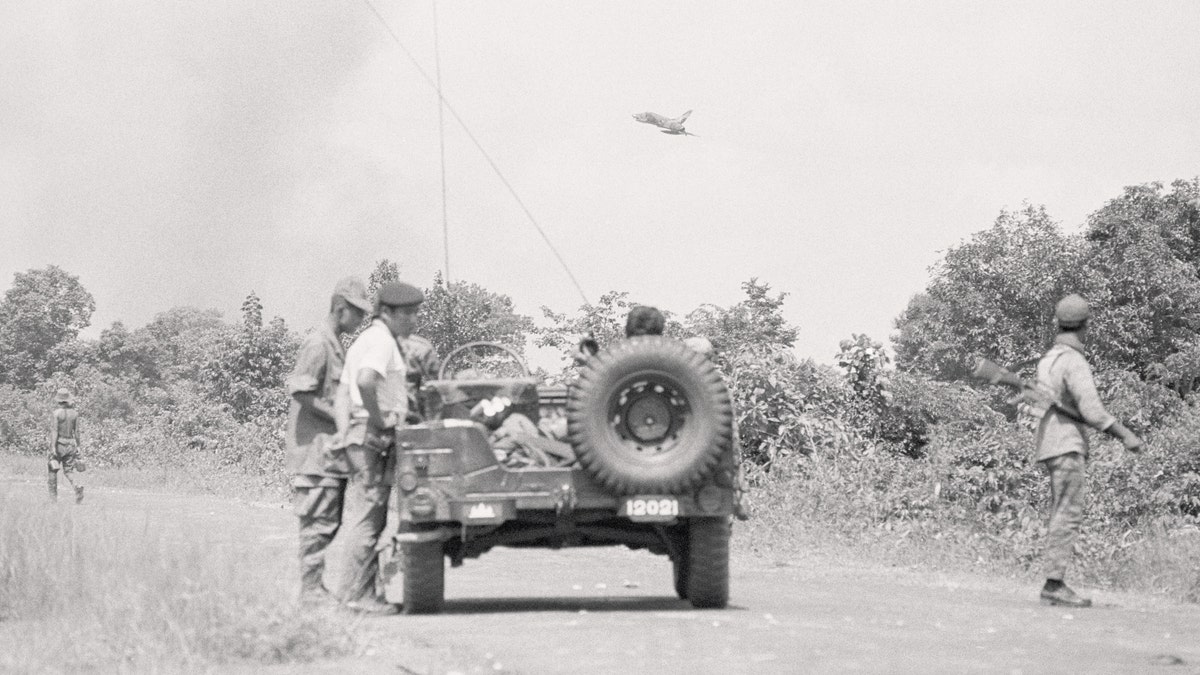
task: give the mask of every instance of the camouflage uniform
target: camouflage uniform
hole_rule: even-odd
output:
[[[334,422],[296,398],[296,394],[311,393],[332,407],[344,366],[345,353],[332,318],[309,333],[301,345],[293,371],[287,381],[288,392],[292,395],[286,429],[287,467],[293,475],[294,511],[299,520],[299,547],[302,593],[324,591],[323,576],[326,550],[340,528],[349,466],[344,452],[333,447],[337,430]]]
[[[48,489],[51,500],[57,500],[57,477],[59,468],[63,471],[63,476],[73,487],[77,504],[83,500],[83,485],[78,473],[84,466],[79,460],[78,415],[72,404],[70,392],[61,388],[56,396],[57,407],[54,411],[50,422],[51,430],[51,445],[48,457]]]
[[[426,418],[428,413],[424,408],[419,393],[423,383],[439,378],[440,360],[432,343],[424,337],[414,334],[407,337],[397,338],[397,343],[406,363],[409,401],[409,421],[418,422]]]
[[[1089,449],[1085,425],[1071,419],[1054,408],[1049,408],[1040,419],[1036,436],[1036,460],[1042,464],[1050,479],[1051,501],[1046,550],[1046,578],[1061,581],[1072,558],[1074,544],[1079,534],[1084,506],[1086,477],[1086,464]],[[1106,411],[1099,398],[1091,369],[1086,359],[1083,344],[1074,333],[1062,333],[1057,336],[1054,346],[1039,360],[1037,371],[1037,387],[1049,399],[1077,409],[1088,425],[1099,431],[1106,431],[1116,423],[1115,418]]]

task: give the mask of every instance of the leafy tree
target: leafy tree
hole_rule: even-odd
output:
[[[399,265],[390,259],[384,258],[377,261],[374,268],[368,277],[367,294],[368,299],[373,306],[379,290],[386,282],[399,280]],[[346,335],[342,336],[343,345],[348,348],[351,343],[365,330],[369,327],[373,319],[369,311],[360,326],[356,329],[352,335]]]
[[[223,322],[220,312],[214,309],[201,309],[189,306],[179,306],[157,314],[151,322],[134,333],[144,334],[153,346],[157,368],[167,381],[189,380],[198,382],[203,379],[202,372],[204,365],[218,358],[226,343],[226,338],[236,329]]]
[[[627,291],[611,291],[602,295],[598,302],[581,305],[574,316],[556,312],[542,306],[543,317],[550,322],[549,326],[536,328],[535,346],[558,349],[566,356],[576,351],[580,340],[587,336],[593,337],[601,347],[624,338],[626,321],[630,309],[642,303],[631,302]],[[666,318],[664,333],[677,337],[683,334],[683,327],[669,311],[659,308]],[[568,372],[573,367],[567,366]]]
[[[126,377],[152,384],[159,382],[163,378],[159,366],[159,355],[149,333],[145,331],[130,331],[118,320],[102,332],[96,348],[96,358],[102,372],[119,377]]]
[[[286,406],[287,398],[283,390],[284,381],[292,366],[299,343],[298,337],[289,330],[283,320],[277,317],[267,325],[263,325],[263,308],[257,295],[251,291],[242,305],[242,324],[239,331],[225,336],[223,347],[204,367],[203,374],[207,382],[210,397],[228,406],[238,421],[248,421],[265,416],[280,415]]]
[[[367,291],[369,300],[373,303],[380,288],[386,282],[399,280],[399,265],[395,262],[386,258],[377,261],[375,267],[369,275]]]
[[[1193,350],[1200,337],[1200,213],[1191,202],[1200,192],[1197,182],[1176,181],[1171,192],[1163,193],[1161,182],[1127,187],[1121,197],[1111,200],[1090,216],[1085,234],[1090,282],[1087,296],[1095,308],[1090,341],[1100,363],[1145,375],[1173,354]]]
[[[534,329],[533,319],[515,312],[513,300],[507,295],[490,291],[477,284],[460,281],[446,283],[439,271],[435,276],[432,286],[424,290],[425,299],[420,312],[418,333],[432,342],[440,355],[444,357],[455,348],[474,341],[489,341],[501,343],[523,354],[527,338]]]
[[[739,349],[792,349],[800,329],[788,322],[782,313],[782,307],[788,294],[784,291],[772,298],[769,284],[758,282],[756,277],[740,284],[747,298],[728,308],[723,308],[713,305],[704,305],[688,314],[685,320],[685,332],[704,336],[712,342],[718,353],[723,353],[735,347]]]
[[[57,369],[57,365],[49,358],[57,345],[77,337],[80,331],[88,326],[95,307],[94,299],[75,276],[54,265],[15,274],[13,283],[0,303],[0,381],[27,388],[31,387]]]
[[[1016,212],[1002,212],[990,229],[977,233],[968,241],[947,251],[944,258],[931,269],[932,277],[924,293],[915,296],[896,322],[898,333],[893,342],[898,369],[925,373],[943,380],[959,379],[969,372],[974,356],[984,356],[1011,366],[1037,357],[1054,336],[1053,311],[1056,302],[1068,292],[1087,292],[1083,263],[1085,259],[1084,247],[1078,238],[1065,235],[1042,207],[1027,206]]]

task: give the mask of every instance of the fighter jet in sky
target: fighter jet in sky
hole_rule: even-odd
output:
[[[639,122],[652,124],[660,128],[663,133],[674,135],[683,135],[696,136],[696,135],[686,131],[684,127],[684,123],[693,111],[689,110],[678,117],[673,119],[651,112],[638,113],[633,115],[634,119]]]

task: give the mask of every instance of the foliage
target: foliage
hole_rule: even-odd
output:
[[[1014,365],[1038,356],[1053,336],[1053,307],[1063,295],[1083,288],[1084,248],[1079,240],[1064,234],[1043,208],[1027,205],[1018,212],[1002,212],[990,229],[974,234],[969,241],[947,251],[943,259],[931,269],[932,277],[924,293],[914,297],[896,322],[898,333],[894,342],[898,369],[925,373],[941,380],[958,379],[969,373],[975,356],[984,356],[1004,365]]]
[[[243,322],[240,331],[225,336],[220,353],[204,365],[203,374],[210,396],[228,406],[237,421],[246,421],[265,416],[280,416],[286,408],[287,397],[283,387],[284,381],[291,369],[300,341],[287,327],[282,319],[276,318],[264,327],[261,302],[252,291],[242,305]]]
[[[535,329],[532,319],[516,312],[511,297],[490,291],[477,284],[457,280],[447,284],[439,272],[435,276],[433,285],[424,291],[425,299],[419,316],[420,322],[418,333],[432,342],[440,355],[445,356],[452,350],[467,343],[478,341],[499,342],[523,354],[528,335]]]
[[[387,282],[399,280],[399,264],[389,259],[385,258],[377,261],[374,268],[368,277],[367,288],[368,298],[373,304],[376,298],[379,289]]]
[[[597,302],[581,305],[574,316],[556,312],[547,307],[542,306],[543,318],[550,322],[549,326],[534,328],[535,346],[558,349],[566,357],[576,351],[582,338],[591,337],[602,347],[624,339],[626,320],[629,310],[641,304],[630,300],[628,292],[620,291],[611,291],[602,295]],[[683,328],[671,312],[660,307],[666,320],[664,334],[677,337],[682,334]]]
[[[1200,213],[1190,201],[1200,193],[1198,182],[1176,181],[1171,192],[1164,194],[1160,182],[1126,188],[1123,195],[1091,214],[1084,237],[1088,246],[1089,298],[1095,308],[1090,341],[1102,366],[1127,370],[1146,376],[1155,365],[1177,353],[1194,349],[1200,335]]]
[[[837,413],[853,394],[840,376],[829,367],[817,365],[811,360],[798,360],[788,352],[778,348],[760,347],[726,355],[723,365],[726,371],[726,380],[732,395],[743,455],[746,461],[767,468],[794,454],[805,454],[843,442],[853,433]]]
[[[48,357],[56,346],[77,336],[80,330],[88,326],[95,307],[94,299],[75,276],[54,265],[15,274],[13,283],[0,303],[0,382],[30,388],[53,371],[55,365]]]
[[[729,308],[723,308],[713,305],[704,305],[688,314],[685,321],[687,333],[708,337],[719,354],[743,346],[773,349],[791,349],[800,330],[788,322],[782,313],[782,307],[788,294],[784,291],[771,298],[769,284],[758,282],[756,277],[740,284],[747,297]]]

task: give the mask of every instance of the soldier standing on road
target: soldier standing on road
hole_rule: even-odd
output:
[[[83,464],[79,460],[79,451],[78,414],[73,405],[73,399],[71,391],[65,388],[59,388],[55,396],[56,406],[50,421],[50,445],[48,457],[48,486],[50,499],[57,502],[57,470],[62,469],[64,479],[73,486],[76,503],[81,503],[84,495],[84,488],[76,473],[76,478],[72,478],[72,474],[83,470]]]
[[[1080,528],[1084,506],[1088,444],[1085,425],[1071,419],[1055,406],[1050,406],[1041,417],[1036,434],[1036,460],[1044,466],[1050,480],[1051,498],[1048,531],[1045,551],[1046,581],[1040,596],[1044,604],[1084,607],[1091,606],[1091,600],[1079,596],[1063,582]],[[1037,390],[1050,400],[1076,409],[1089,426],[1120,439],[1128,451],[1139,452],[1143,442],[1106,411],[1098,395],[1091,368],[1086,358],[1084,345],[1090,312],[1088,304],[1081,296],[1073,294],[1065,297],[1057,304],[1055,312],[1059,332],[1052,347],[1039,361],[1037,369]]]
[[[354,333],[371,307],[362,281],[349,277],[339,281],[333,292],[329,314],[322,323],[306,335],[297,355],[295,367],[287,380],[287,387],[291,397],[286,431],[287,467],[293,475],[294,511],[299,521],[299,547],[301,578],[301,600],[320,601],[332,598],[323,581],[326,550],[340,528],[349,466],[344,453],[333,449],[336,432],[334,401],[345,360],[345,352],[340,336]]]
[[[377,544],[386,522],[387,505],[392,481],[394,432],[406,419],[408,403],[405,361],[397,341],[412,334],[423,297],[420,289],[405,283],[393,281],[384,284],[378,291],[373,320],[347,351],[339,394],[338,412],[347,416],[344,442],[352,472],[349,488],[358,511],[349,519],[349,584],[345,596],[348,608],[365,613],[394,614],[398,609],[381,597],[375,587],[378,570]]]

